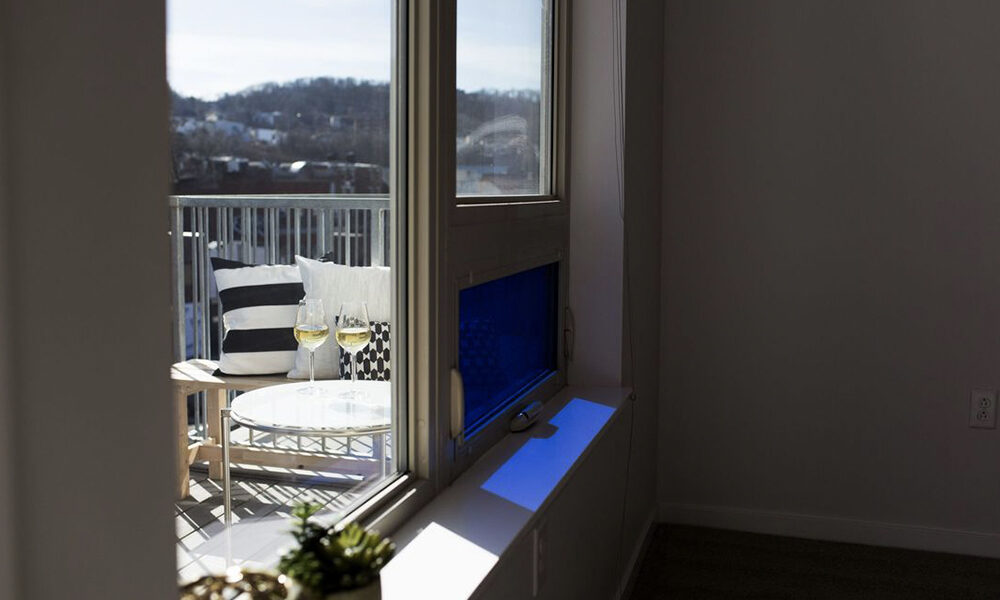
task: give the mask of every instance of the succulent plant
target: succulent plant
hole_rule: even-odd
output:
[[[292,514],[295,520],[293,535],[299,545],[288,551],[281,557],[278,567],[280,572],[293,579],[314,595],[322,596],[336,592],[364,587],[376,579],[380,570],[393,555],[396,546],[374,531],[370,531],[353,522],[340,529],[323,527],[312,521],[312,517],[320,508],[319,504],[301,503],[294,508]]]

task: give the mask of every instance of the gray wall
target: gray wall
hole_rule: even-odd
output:
[[[659,497],[663,519],[799,534],[1000,555],[1000,431],[968,428],[969,391],[1000,388],[1000,76],[1000,4],[991,2],[670,1],[666,17],[662,314],[662,402],[660,425]]]
[[[14,511],[14,528],[3,527],[3,539],[16,552],[0,557],[13,579],[3,578],[0,596],[41,600],[60,598],[176,598],[172,497],[172,408],[167,386],[169,335],[167,229],[167,101],[164,72],[164,19],[162,3],[113,0],[74,3],[43,0],[0,0],[0,92],[0,175],[0,245],[1,337],[11,352],[0,355],[0,409],[8,413],[4,423],[12,434],[7,452],[0,450],[0,462],[12,468],[1,472],[0,518],[5,508]]]
[[[657,426],[659,402],[660,345],[660,232],[662,141],[662,78],[663,37],[660,25],[664,20],[663,0],[629,0],[623,3],[626,47],[625,52],[624,196],[625,234],[623,240],[625,309],[622,371],[624,384],[633,388],[635,394],[634,421],[631,425],[626,513],[622,571],[628,571],[636,541],[642,539],[656,510]]]

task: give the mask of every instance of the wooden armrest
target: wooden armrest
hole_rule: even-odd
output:
[[[241,376],[219,375],[214,374],[218,367],[216,362],[205,359],[193,359],[173,364],[171,368],[171,379],[175,387],[188,393],[195,393],[200,391],[226,389],[247,391],[294,381],[283,375],[261,376]]]

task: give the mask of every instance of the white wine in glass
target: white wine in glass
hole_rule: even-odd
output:
[[[352,381],[357,381],[357,365],[356,354],[365,348],[369,343],[371,335],[370,324],[366,302],[346,302],[342,304],[336,327],[336,339],[339,346],[349,354],[351,366]],[[354,396],[353,392],[347,395]]]
[[[325,316],[321,299],[304,299],[299,302],[297,317],[294,332],[296,341],[309,351],[310,385],[302,391],[312,393],[316,391],[314,384],[314,351],[327,340],[329,328],[325,320]]]

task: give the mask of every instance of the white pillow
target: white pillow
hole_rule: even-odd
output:
[[[318,298],[322,300],[326,321],[332,334],[335,330],[336,320],[343,301],[366,301],[370,321],[389,321],[391,306],[391,272],[389,267],[352,267],[295,256],[307,299]],[[333,335],[329,336],[328,341],[315,350],[315,378],[339,379],[340,350]],[[300,346],[295,357],[294,367],[288,374],[288,378],[305,379],[309,377],[309,352]]]

